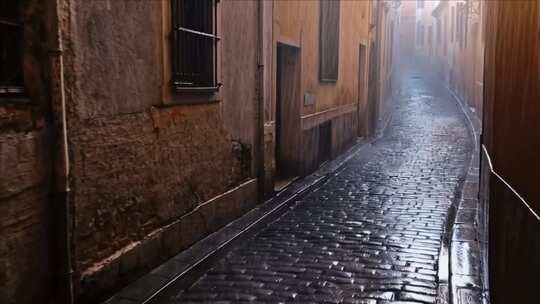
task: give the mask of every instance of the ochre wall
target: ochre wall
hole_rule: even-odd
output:
[[[301,110],[303,115],[319,112],[337,106],[358,102],[358,79],[359,69],[358,65],[359,49],[361,43],[367,43],[368,27],[368,1],[341,1],[340,21],[339,72],[337,83],[321,83],[319,79],[319,18],[320,12],[319,1],[276,1],[274,5],[274,41],[301,47],[302,79],[302,92],[316,95],[316,101],[314,106],[302,106]]]
[[[300,92],[300,106],[302,133],[302,145],[299,144],[303,173],[309,172],[316,168],[317,152],[320,134],[319,130],[314,130],[327,120],[333,123],[332,150],[334,156],[343,151],[345,146],[349,146],[358,134],[358,107],[364,109],[367,98],[366,84],[360,91],[359,86],[360,73],[359,60],[360,45],[364,44],[368,50],[368,14],[369,1],[340,1],[340,35],[338,80],[334,83],[324,83],[319,80],[319,66],[320,6],[319,1],[273,1],[273,85],[274,83],[270,115],[266,118],[271,121],[275,120],[276,98],[276,72],[277,66],[276,55],[278,43],[284,44],[300,48],[301,79]],[[339,126],[346,115],[353,117],[349,130],[345,130]],[[315,102],[311,105],[304,105],[304,97],[306,93],[314,96]],[[274,124],[270,122],[267,127],[267,132],[273,132]],[[365,57],[370,57],[367,51]],[[368,72],[366,66],[364,72]]]

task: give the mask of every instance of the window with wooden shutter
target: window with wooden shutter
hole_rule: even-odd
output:
[[[320,80],[327,82],[335,82],[338,78],[339,54],[339,37],[340,15],[340,0],[320,0]]]
[[[22,64],[22,54],[21,47],[23,32],[23,26],[19,12],[19,1],[11,0],[0,0],[0,97],[10,97],[24,95],[24,84]]]

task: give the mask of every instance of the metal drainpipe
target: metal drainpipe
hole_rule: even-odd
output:
[[[375,133],[378,128],[379,124],[382,118],[381,111],[384,102],[382,89],[383,89],[382,68],[383,54],[384,50],[382,46],[383,37],[382,26],[382,11],[384,8],[381,1],[376,2],[377,7],[376,26],[376,34],[375,41],[376,47],[376,61],[377,66],[376,73],[376,81],[377,85],[376,94],[376,122]]]
[[[257,133],[255,137],[256,154],[257,154],[256,160],[257,176],[258,199],[261,204],[264,200],[265,185],[264,150],[265,141],[264,140],[264,69],[264,59],[263,54],[264,50],[263,13],[263,1],[259,0],[257,4],[257,78],[256,93],[257,97],[256,116],[256,127]]]
[[[70,168],[68,146],[68,134],[66,108],[63,50],[61,23],[61,0],[54,1],[54,14],[55,30],[51,53],[52,65],[52,75],[51,75],[53,86],[52,90],[53,106],[56,116],[55,121],[57,126],[61,124],[56,130],[56,139],[60,147],[55,153],[55,173],[54,180],[53,197],[52,201],[54,205],[57,239],[58,274],[59,284],[57,293],[58,303],[69,304],[74,303],[72,258],[71,253],[71,224],[70,203],[69,199],[70,195],[70,186],[69,182],[70,174]]]

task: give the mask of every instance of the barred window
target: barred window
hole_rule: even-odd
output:
[[[217,43],[219,39],[217,35],[217,7],[216,0],[171,0],[172,24],[171,57],[172,71],[172,86],[177,91],[213,91],[218,89],[216,74],[217,58]]]
[[[340,14],[340,1],[326,0],[321,0],[320,3],[320,80],[323,81],[333,82],[337,81],[338,77],[339,53],[339,36]]]
[[[0,0],[0,97],[4,97],[19,96],[24,94],[24,81],[23,76],[21,46],[23,31],[23,25],[20,19],[19,5],[19,1],[15,0]]]

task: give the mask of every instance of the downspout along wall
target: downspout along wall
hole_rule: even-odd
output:
[[[63,39],[61,27],[61,0],[56,0],[51,7],[52,23],[52,32],[50,47],[52,107],[53,111],[55,130],[55,151],[53,151],[53,160],[55,169],[53,191],[51,200],[53,205],[55,228],[55,256],[57,273],[56,274],[58,285],[55,295],[56,301],[60,303],[70,304],[74,302],[73,281],[71,232],[72,226],[70,199],[70,172],[66,105],[63,48]]]

